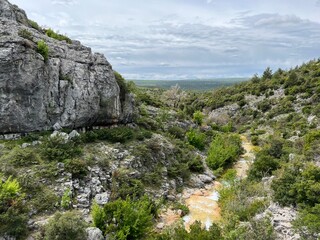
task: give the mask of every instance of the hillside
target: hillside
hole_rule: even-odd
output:
[[[49,132],[32,133],[18,140],[2,140],[0,147],[0,169],[3,180],[1,187],[3,207],[1,211],[1,233],[22,238],[30,234],[37,239],[61,234],[65,231],[83,236],[85,228],[92,222],[112,239],[244,239],[317,239],[319,231],[319,142],[319,101],[320,61],[316,60],[287,71],[279,70],[273,73],[267,68],[262,77],[254,76],[250,81],[204,93],[185,92],[176,87],[169,90],[137,88],[132,82],[124,83],[123,87],[134,94],[139,113],[133,124],[98,129],[81,133],[65,129],[53,133]],[[219,202],[222,220],[217,222],[207,232],[195,224],[189,234],[176,222],[176,230],[161,226],[161,233],[155,227],[168,209],[181,216],[188,213],[183,196],[184,189],[203,189],[216,178],[228,184],[221,189]],[[256,160],[251,164],[246,178],[237,178],[233,167],[242,153],[240,135],[245,136],[255,145]],[[131,207],[140,209],[138,228],[132,228],[133,220],[129,218],[120,224],[116,217],[134,214]],[[71,220],[78,223],[67,225],[58,231],[57,223]],[[88,234],[97,236],[101,234],[96,228],[89,228]],[[59,216],[58,211],[67,212]]]

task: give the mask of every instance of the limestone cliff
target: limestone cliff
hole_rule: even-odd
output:
[[[32,28],[24,11],[4,0],[0,0],[0,129],[0,133],[17,133],[51,129],[57,122],[61,127],[76,128],[97,125],[105,125],[120,122],[128,122],[132,120],[133,104],[132,96],[127,94],[124,101],[120,101],[120,91],[111,66],[102,54],[92,53],[91,49],[82,45],[77,40],[69,43],[51,38],[44,34],[43,30]],[[37,52],[37,42],[43,40],[49,48],[49,56],[47,60]]]

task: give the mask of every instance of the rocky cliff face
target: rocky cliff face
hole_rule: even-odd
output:
[[[42,31],[31,28],[26,15],[24,11],[4,0],[0,0],[0,123],[0,133],[16,133],[50,129],[57,123],[62,127],[75,128],[97,125],[105,125],[120,122],[128,122],[132,121],[133,103],[133,97],[127,94],[124,101],[120,101],[119,95],[120,91],[111,66],[102,54],[92,53],[91,49],[82,45],[77,40],[71,43],[56,40],[45,35]],[[43,56],[37,52],[37,42],[42,40],[49,46],[49,57],[46,61]]]

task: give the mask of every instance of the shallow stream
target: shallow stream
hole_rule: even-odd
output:
[[[185,204],[189,207],[190,213],[183,217],[184,224],[187,230],[189,230],[189,226],[196,221],[201,221],[207,229],[212,225],[212,223],[217,221],[221,218],[219,204],[218,206],[219,195],[218,191],[222,186],[223,188],[222,184],[216,181],[214,183],[208,186],[204,189],[195,189],[193,193],[184,193],[185,199]],[[247,177],[247,170],[255,157],[253,149],[255,148],[252,144],[245,136],[241,136],[242,144],[243,149],[244,147],[244,153],[234,166],[234,168],[237,172],[237,176],[239,179]]]

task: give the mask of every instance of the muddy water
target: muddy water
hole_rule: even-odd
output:
[[[190,225],[196,221],[201,221],[204,226],[209,229],[213,222],[218,221],[221,217],[220,213],[220,209],[218,205],[219,194],[217,190],[222,186],[219,182],[215,182],[215,183],[207,187],[207,189],[198,190],[193,193],[185,200],[185,204],[189,207],[190,213],[183,217],[184,224],[187,230],[189,230]]]
[[[196,221],[201,221],[207,229],[212,225],[212,223],[217,221],[221,218],[219,205],[218,204],[219,195],[218,190],[221,185],[219,182],[215,181],[212,185],[207,186],[206,189],[200,189],[196,190],[192,193],[184,192],[185,204],[190,208],[190,213],[183,218],[184,224],[187,230],[189,230],[189,226]],[[254,159],[254,146],[248,140],[245,136],[241,136],[242,144],[245,151],[239,160],[234,166],[234,168],[237,172],[237,177],[242,178],[246,177],[248,168]]]

